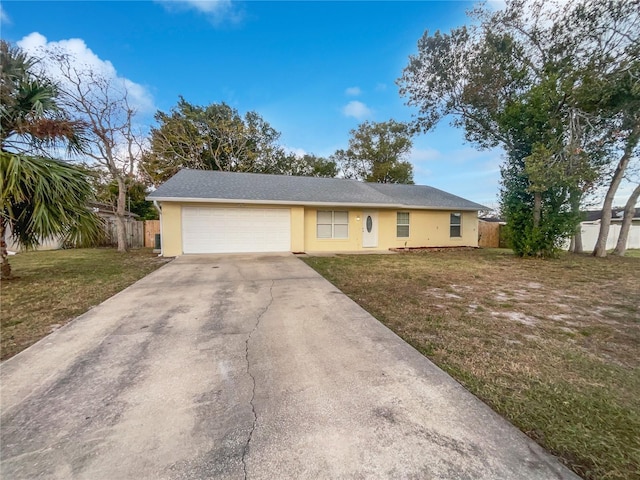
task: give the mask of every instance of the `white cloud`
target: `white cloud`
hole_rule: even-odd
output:
[[[345,94],[349,96],[357,96],[361,95],[362,92],[360,88],[356,86],[357,87],[350,87],[345,90]]]
[[[431,169],[425,168],[418,164],[413,164],[414,175],[417,177],[418,176],[425,178],[431,177],[433,175],[433,171]]]
[[[285,146],[283,147],[286,153],[293,154],[298,158],[301,158],[308,153],[304,150],[305,149],[294,147]]]
[[[429,148],[425,149],[421,149],[413,147],[409,154],[409,160],[413,163],[419,163],[433,161],[442,159],[442,154],[439,150]]]
[[[384,91],[387,89],[387,85],[384,83],[377,83],[375,89],[375,90],[379,92]]]
[[[359,101],[350,101],[347,105],[343,107],[342,111],[344,115],[349,117],[353,117],[359,120],[362,120],[372,115],[372,110],[368,108],[365,104]]]
[[[167,11],[174,12],[188,10],[194,10],[199,13],[206,15],[214,24],[219,24],[225,21],[232,23],[237,23],[242,20],[242,13],[231,0],[154,0],[158,3],[162,4]]]
[[[456,149],[451,155],[451,161],[454,163],[462,164],[471,162],[474,163],[481,161],[485,159],[490,155],[490,151],[484,150],[480,150],[470,147],[464,147],[466,148]]]
[[[4,9],[3,9],[1,3],[0,6],[0,23],[9,24],[11,24],[11,20],[10,18]]]
[[[184,3],[190,7],[195,9],[204,13],[219,13],[231,7],[231,0],[172,0],[172,3]]]
[[[409,158],[412,162],[419,163],[423,163],[437,161],[445,161],[452,164],[461,164],[486,165],[488,169],[494,172],[498,170],[501,163],[500,152],[502,151],[496,150],[483,151],[468,147],[457,149],[447,153],[446,157],[441,151],[431,148],[426,148],[422,149],[414,147],[409,154]]]
[[[90,70],[112,81],[121,83],[128,93],[131,105],[141,113],[151,113],[156,109],[151,95],[144,86],[119,75],[111,62],[100,58],[89,48],[83,40],[78,38],[57,41],[48,41],[46,37],[37,32],[33,32],[17,42],[18,46],[28,54],[34,57],[42,57],[46,51],[60,52],[69,55],[78,71]],[[54,80],[60,82],[64,82],[59,68],[53,63],[42,62],[48,75]]]
[[[502,155],[497,152],[493,156],[489,157],[482,165],[483,175],[494,175],[499,176],[500,170],[504,162]]]

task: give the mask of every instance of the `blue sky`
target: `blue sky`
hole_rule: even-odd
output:
[[[326,156],[347,145],[350,131],[363,121],[410,120],[414,112],[399,95],[395,81],[401,74],[423,31],[447,30],[467,22],[465,11],[472,6],[472,2],[280,2],[132,1],[40,2],[3,0],[2,5],[2,38],[26,46],[60,41],[93,62],[110,62],[117,75],[134,82],[139,91],[142,123],[150,125],[155,109],[169,110],[181,95],[191,102],[202,105],[224,101],[243,112],[254,109],[282,133],[281,142],[291,150]],[[500,152],[479,152],[464,142],[462,132],[443,124],[432,132],[416,137],[411,155],[416,183],[434,186],[486,205],[495,205],[498,193]]]

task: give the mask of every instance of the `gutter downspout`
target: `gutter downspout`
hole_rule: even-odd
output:
[[[162,219],[162,210],[160,206],[156,200],[153,200],[153,204],[156,210],[158,211],[159,215],[161,234],[161,241],[160,256],[164,257],[164,246],[163,248],[164,243],[162,237],[162,228],[163,224]]]

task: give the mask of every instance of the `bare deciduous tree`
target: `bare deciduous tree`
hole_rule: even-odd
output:
[[[141,152],[141,137],[134,132],[134,119],[137,111],[131,104],[126,80],[110,77],[89,67],[83,68],[79,67],[68,54],[57,52],[52,55],[58,66],[62,80],[60,83],[61,103],[71,115],[87,125],[88,145],[84,152],[93,165],[105,170],[118,186],[118,194],[116,203],[117,249],[121,253],[127,251],[127,245],[125,221],[127,185],[127,178],[132,177]]]

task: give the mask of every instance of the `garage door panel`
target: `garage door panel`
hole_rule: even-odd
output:
[[[182,212],[183,250],[184,254],[193,253],[216,253],[271,252],[290,251],[291,240],[290,223],[290,209],[228,208],[204,207],[183,207]]]

